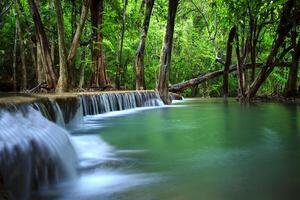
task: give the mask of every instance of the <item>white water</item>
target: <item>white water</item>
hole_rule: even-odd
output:
[[[119,163],[123,160],[122,153],[126,152],[126,154],[135,153],[124,149],[117,149],[103,141],[99,135],[88,134],[90,129],[102,127],[98,119],[109,117],[125,117],[126,115],[150,109],[157,109],[153,106],[164,107],[157,93],[131,92],[133,93],[115,94],[106,94],[95,96],[81,97],[80,101],[80,105],[73,119],[67,125],[65,123],[63,111],[57,102],[51,101],[50,103],[55,115],[55,120],[57,124],[51,122],[42,115],[51,118],[49,112],[44,104],[36,103],[26,108],[24,112],[11,113],[7,111],[2,112],[0,118],[0,175],[2,175],[7,188],[12,191],[12,197],[26,199],[31,199],[30,188],[33,180],[38,180],[38,187],[40,191],[36,195],[42,198],[44,197],[52,199],[73,199],[77,197],[85,199],[88,197],[107,195],[134,187],[144,185],[155,180],[155,175],[143,174],[128,171],[121,168]],[[66,127],[70,130],[85,130],[84,135],[71,135],[61,127]],[[15,178],[11,176],[16,170],[23,175],[17,174]]]
[[[44,118],[41,113],[35,110],[31,107],[28,107],[25,114],[21,112],[13,113],[6,111],[1,111],[0,116],[0,173],[3,177],[4,185],[10,192],[11,198],[21,199],[28,199],[30,196],[30,189],[33,183],[34,179],[38,185],[34,187],[46,187],[50,184],[57,181],[74,179],[77,175],[76,170],[76,165],[77,159],[73,148],[70,143],[68,132],[62,128]]]

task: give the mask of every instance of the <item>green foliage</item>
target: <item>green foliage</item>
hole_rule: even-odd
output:
[[[257,62],[263,63],[269,54],[275,37],[282,5],[288,0],[275,0],[271,1],[261,0],[189,0],[181,2],[177,13],[170,76],[170,84],[179,83],[209,72],[222,69],[224,66],[215,61],[216,55],[224,60],[226,56],[226,48],[228,33],[234,24],[238,29],[241,48],[245,46],[245,42],[249,34],[251,17],[256,19],[260,33],[257,39]],[[135,76],[134,59],[141,35],[140,31],[143,20],[143,11],[141,7],[142,0],[128,1],[126,13],[126,25],[122,61],[117,59],[120,53],[123,6],[123,0],[104,0],[103,24],[99,30],[103,35],[103,47],[107,72],[111,83],[113,86],[117,67],[119,63],[123,66],[122,75],[122,86],[127,89],[135,89]],[[155,89],[160,66],[160,57],[167,19],[167,1],[161,0],[156,0],[146,41],[146,48],[144,62],[146,89]],[[12,70],[11,66],[12,60],[16,14],[13,4],[0,21],[0,38],[1,42],[0,55],[0,73],[12,78]],[[89,15],[83,31],[75,65],[77,82],[79,78],[79,70],[82,63],[85,68],[85,86],[89,88],[91,77],[94,71],[91,64],[91,37],[92,29]],[[46,31],[50,45],[54,45],[55,53],[54,64],[59,65],[57,41],[56,18],[52,1],[40,1],[39,9]],[[72,32],[74,28],[72,22],[72,13],[75,8],[76,20],[78,24],[82,1],[75,1],[76,9],[70,1],[62,1],[67,44],[70,46],[73,37]],[[27,0],[20,0],[22,9],[21,26],[27,50],[29,53],[28,41],[35,36],[35,28],[29,10]],[[276,69],[261,89],[260,93],[273,93],[275,85],[280,85],[281,90],[286,82],[288,70]],[[199,85],[198,94],[202,96],[222,96],[222,78],[218,78]],[[230,95],[237,95],[236,75],[230,75],[229,81]],[[284,57],[284,62],[291,62],[291,52]],[[235,51],[233,51],[232,64],[237,63]],[[35,80],[33,67],[28,69],[33,75],[29,80]],[[188,89],[183,94],[188,96],[192,95],[192,90]],[[27,63],[33,63],[28,52]],[[81,61],[81,55],[84,50],[86,57]],[[246,62],[251,63],[249,54],[246,58]],[[290,44],[292,40],[288,39],[285,46]],[[246,77],[249,84],[249,70]],[[30,30],[24,30],[27,25]],[[18,59],[18,68],[20,68]]]

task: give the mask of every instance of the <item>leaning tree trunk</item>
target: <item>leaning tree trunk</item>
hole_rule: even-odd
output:
[[[59,77],[56,89],[57,92],[64,92],[68,91],[69,85],[68,87],[69,82],[68,77],[67,56],[65,40],[65,35],[64,22],[61,4],[61,0],[55,0],[54,2],[57,19],[58,40],[59,51],[59,55],[60,71]]]
[[[100,87],[102,88],[106,86],[108,82],[107,81],[105,63],[102,46],[103,37],[102,33],[102,29],[104,6],[104,0],[92,0],[91,3],[91,20],[93,32],[92,34],[93,36],[93,40],[92,59],[93,67],[95,71],[94,78],[92,82],[92,86],[96,87]]]
[[[171,57],[173,41],[173,37],[175,24],[175,20],[177,9],[178,8],[179,0],[169,0],[168,15],[168,17],[164,42],[161,58],[161,62],[159,80],[158,84],[157,89],[159,92],[161,98],[165,104],[169,104],[170,102],[168,91],[169,76],[171,61]]]
[[[288,0],[282,9],[281,17],[280,22],[278,27],[277,36],[275,40],[274,41],[272,49],[266,61],[259,74],[251,85],[247,94],[247,98],[250,99],[254,97],[259,89],[263,83],[274,69],[274,65],[273,64],[279,49],[282,45],[283,44],[286,37],[292,28],[293,25],[291,12],[293,8],[295,5],[295,1],[293,0]],[[297,22],[299,22],[300,11],[298,9],[295,14],[297,16]]]
[[[146,41],[151,16],[154,4],[154,0],[146,0],[146,10],[144,15],[144,19],[141,36],[140,41],[136,54],[135,62],[136,82],[136,90],[141,90],[145,89],[144,72],[144,56]]]
[[[203,74],[202,74],[195,78],[179,83],[173,85],[169,87],[169,91],[171,92],[178,93],[182,92],[186,89],[205,82],[221,76],[224,75],[224,70],[217,70],[219,71],[210,72]],[[279,67],[287,67],[291,65],[290,63],[280,62],[276,62],[272,65]],[[232,65],[231,65],[228,71],[229,73],[237,71],[237,66],[238,65],[234,64]],[[252,69],[252,63],[248,64],[243,64],[243,68],[246,69]],[[259,68],[263,67],[264,63],[255,63],[256,67]]]
[[[223,84],[223,92],[224,98],[227,98],[228,96],[228,82],[229,68],[231,64],[232,52],[232,45],[236,32],[236,26],[232,27],[230,31],[228,36],[227,45],[226,58],[224,67]]]
[[[53,68],[53,62],[51,58],[50,48],[49,47],[49,43],[42,23],[40,15],[38,9],[34,0],[28,0],[28,2],[35,26],[37,38],[37,42],[40,45],[41,57],[42,62],[45,69],[47,84],[49,89],[54,89],[56,86],[57,78]]]
[[[87,16],[90,5],[91,0],[84,0],[81,12],[79,23],[77,27],[76,28],[71,45],[68,56],[67,61],[68,69],[71,73],[69,75],[69,79],[72,83],[75,83],[75,67],[74,65],[78,47],[80,38],[82,33]],[[73,77],[70,77],[70,76],[72,73]]]

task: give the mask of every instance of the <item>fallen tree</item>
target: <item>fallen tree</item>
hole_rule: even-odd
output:
[[[169,91],[174,93],[178,93],[182,92],[186,89],[193,86],[198,85],[206,81],[211,80],[218,77],[222,76],[224,74],[224,70],[217,70],[219,71],[210,72],[203,74],[202,74],[195,78],[185,81],[184,82],[175,84],[169,87]],[[291,65],[290,63],[278,62],[274,64],[274,65],[278,67],[288,67]],[[235,64],[233,65],[231,65],[229,69],[229,73],[234,72],[237,70],[237,65]],[[251,69],[252,65],[253,64],[246,64],[242,66],[245,69]],[[259,68],[261,68],[262,67],[264,63],[256,63],[256,67]]]

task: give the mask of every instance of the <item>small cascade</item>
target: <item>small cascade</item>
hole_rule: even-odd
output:
[[[62,111],[60,107],[57,102],[53,101],[51,101],[52,107],[54,110],[56,121],[55,120],[56,124],[57,124],[63,127],[65,127],[65,123]]]
[[[104,93],[93,95],[82,95],[56,99],[44,98],[33,103],[21,104],[16,105],[12,104],[0,109],[0,200],[2,187],[8,193],[9,199],[31,199],[31,191],[36,191],[42,188],[47,188],[59,182],[74,179],[77,175],[77,170],[95,165],[108,158],[113,159],[111,152],[112,148],[100,139],[83,136],[74,136],[70,137],[69,133],[64,129],[80,124],[85,115],[92,115],[141,107],[164,106],[161,100],[158,93],[149,91],[141,91],[138,92]],[[90,147],[90,140],[94,141],[93,151],[91,155],[86,148]]]
[[[3,186],[8,193],[9,199],[30,199],[30,191],[38,189],[63,180],[73,179],[76,175],[76,164],[77,160],[75,152],[70,142],[68,132],[45,118],[38,112],[30,106],[24,107],[17,112],[1,111],[0,116],[0,176],[3,182]]]
[[[114,111],[118,111],[140,107],[145,107],[162,106],[164,105],[160,98],[158,93],[154,92],[140,92],[136,92],[116,93],[105,93],[97,95],[91,96],[82,96],[80,97],[83,110],[83,115],[95,115]]]

